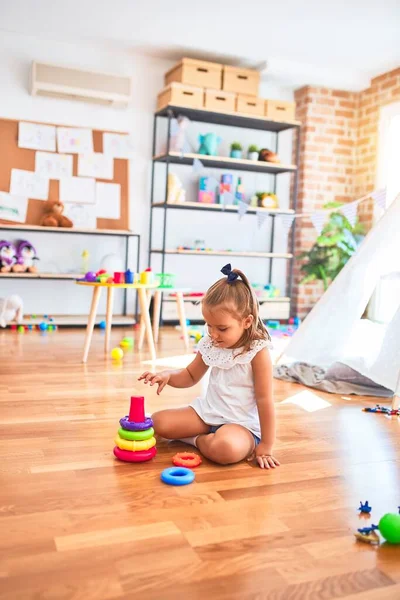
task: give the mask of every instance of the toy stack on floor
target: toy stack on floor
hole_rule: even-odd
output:
[[[150,460],[156,455],[156,441],[154,435],[153,422],[151,418],[145,416],[144,405],[144,397],[131,397],[130,411],[129,415],[120,419],[121,426],[115,439],[115,446],[113,451],[116,458],[122,461],[129,462],[142,462]]]

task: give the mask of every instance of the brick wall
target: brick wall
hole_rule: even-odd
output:
[[[302,122],[300,153],[298,196],[298,212],[311,212],[320,208],[329,201],[350,202],[373,190],[375,184],[379,112],[380,106],[400,100],[400,68],[372,80],[370,88],[359,93],[307,86],[295,91],[296,109],[296,118]],[[323,287],[321,282],[304,285],[299,284],[302,275],[300,271],[301,261],[295,261],[293,299],[293,313],[305,317],[323,293]],[[298,220],[295,241],[295,255],[310,248],[315,241],[317,234],[310,220],[305,218]],[[372,221],[372,204],[367,202],[360,205],[360,218],[369,226]]]

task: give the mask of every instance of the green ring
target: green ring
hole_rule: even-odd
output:
[[[151,426],[151,428],[141,431],[130,431],[120,428],[118,431],[119,436],[124,439],[132,441],[143,441],[151,438],[154,434],[154,430]]]

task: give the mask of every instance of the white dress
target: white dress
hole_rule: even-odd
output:
[[[211,367],[209,382],[206,396],[196,398],[191,405],[203,421],[209,425],[238,424],[248,429],[257,436],[261,438],[261,433],[254,387],[254,380],[251,361],[260,350],[271,345],[267,340],[258,340],[253,343],[250,350],[241,354],[241,348],[233,349],[225,349],[214,346],[210,337],[207,335],[199,341],[198,349],[205,364]]]

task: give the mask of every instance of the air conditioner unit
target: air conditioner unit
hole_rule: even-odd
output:
[[[132,81],[130,77],[81,70],[33,61],[31,75],[31,94],[59,98],[72,99],[106,105],[126,106],[130,103],[132,95]]]

